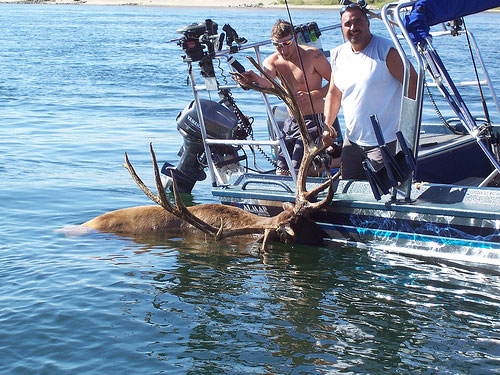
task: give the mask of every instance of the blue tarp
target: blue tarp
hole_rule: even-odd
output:
[[[431,26],[444,22],[500,6],[500,0],[419,0],[414,5],[410,15],[405,16],[404,23],[408,31],[412,38],[415,44],[429,36],[430,25]]]

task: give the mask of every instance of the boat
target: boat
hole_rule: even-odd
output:
[[[314,215],[314,219],[328,235],[327,243],[371,248],[417,256],[446,259],[450,261],[500,264],[500,202],[499,173],[500,125],[492,123],[487,110],[473,116],[459,91],[471,86],[482,95],[487,90],[496,110],[500,116],[500,106],[492,83],[473,33],[465,28],[461,20],[464,16],[500,6],[500,1],[419,0],[415,1],[388,3],[378,15],[388,31],[405,66],[404,88],[408,87],[410,62],[418,74],[417,96],[414,100],[403,94],[400,124],[400,155],[387,154],[383,176],[367,168],[367,181],[337,179],[334,186],[335,194],[330,206]],[[262,94],[263,108],[267,116],[267,139],[255,139],[250,119],[242,113],[231,92],[240,88],[232,83],[220,84],[213,67],[226,62],[229,70],[238,71],[244,69],[236,58],[252,52],[261,63],[260,48],[271,41],[250,43],[227,24],[223,28],[224,33],[218,33],[217,23],[209,20],[179,28],[180,38],[176,39],[185,54],[183,58],[193,90],[193,100],[177,115],[177,126],[184,139],[177,166],[165,161],[162,170],[162,180],[165,186],[171,185],[170,173],[174,175],[181,192],[189,193],[195,184],[209,176],[212,183],[212,194],[223,204],[235,206],[262,216],[274,216],[280,212],[284,202],[294,202],[296,178],[292,167],[290,176],[277,175],[274,168],[267,170],[249,166],[249,155],[260,152],[272,164],[279,146],[285,149],[279,136],[284,109],[273,106],[266,95]],[[442,60],[433,42],[439,38],[466,41],[470,46],[478,74],[469,81],[455,82]],[[434,90],[451,109],[451,117],[445,118],[441,111],[437,111],[437,121],[422,123],[423,100],[426,90]],[[315,21],[294,27],[304,43],[315,43],[329,31],[341,29],[339,24],[319,28]],[[324,182],[327,177],[308,177],[307,186],[313,188]],[[204,92],[219,93],[220,102],[202,98]],[[290,157],[285,155],[287,162],[291,165]]]

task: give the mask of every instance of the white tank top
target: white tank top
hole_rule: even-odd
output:
[[[341,103],[346,127],[346,135],[349,140],[361,146],[374,146],[378,144],[370,119],[371,115],[376,114],[380,123],[386,143],[396,140],[395,134],[398,128],[402,94],[402,85],[389,71],[386,65],[386,58],[390,49],[395,47],[391,41],[373,34],[371,41],[361,52],[353,52],[349,41],[331,50],[331,62],[334,75],[334,83],[342,93]]]

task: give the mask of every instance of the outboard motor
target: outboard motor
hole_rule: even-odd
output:
[[[241,112],[234,101],[229,89],[220,89],[214,72],[213,59],[216,52],[221,50],[224,38],[224,33],[218,34],[218,24],[207,18],[205,22],[193,23],[177,30],[183,36],[176,40],[186,54],[183,58],[184,62],[188,63],[190,70],[192,62],[199,62],[201,75],[205,80],[207,90],[219,90],[220,102],[216,102],[200,98],[200,110],[203,115],[207,138],[227,140],[234,139],[245,139],[251,133],[251,125],[248,119]],[[171,173],[176,181],[179,192],[190,193],[196,181],[203,181],[206,177],[204,170],[207,165],[207,157],[205,153],[198,114],[195,101],[191,101],[177,116],[177,128],[184,138],[184,142],[178,154],[181,158],[176,167],[167,162],[163,165],[161,172],[162,182],[165,188],[172,186]],[[210,145],[211,157],[214,163],[217,180],[226,184],[233,173],[241,171],[240,161],[247,157],[237,155],[241,147],[229,145]],[[227,24],[222,28],[226,33],[226,40],[230,53],[237,53],[240,44],[247,42],[246,38],[241,38],[231,26]],[[228,61],[233,68],[243,72],[245,68],[231,57]],[[235,41],[239,46],[232,45]]]
[[[190,193],[196,182],[204,180],[207,176],[203,169],[207,166],[206,159],[195,101],[193,100],[179,113],[176,119],[178,130],[185,140],[178,154],[181,158],[176,168],[167,161],[163,166],[161,172],[162,183],[166,187],[171,187],[171,173],[173,173],[179,192],[184,193]],[[235,114],[225,106],[216,102],[200,98],[200,103],[208,138],[219,139],[232,139],[234,130],[238,124],[238,120]],[[241,159],[238,155],[238,148],[230,145],[211,145],[212,157],[217,168],[226,168],[231,164],[238,163]]]

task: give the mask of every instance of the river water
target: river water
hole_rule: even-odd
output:
[[[442,261],[419,259],[363,249],[273,245],[266,257],[258,255],[257,245],[238,240],[215,243],[210,240],[156,239],[127,238],[108,234],[64,235],[56,230],[81,223],[108,210],[148,203],[146,199],[121,166],[124,150],[146,181],[153,181],[147,145],[153,142],[160,159],[175,162],[181,138],[176,129],[175,116],[192,98],[179,46],[167,40],[177,37],[176,28],[211,17],[220,25],[230,23],[241,35],[252,41],[267,40],[269,28],[277,18],[288,18],[285,10],[115,7],[27,5],[0,5],[0,124],[0,205],[0,374],[336,374],[480,374],[497,373],[500,366],[500,271],[495,267],[461,266]],[[500,14],[484,14],[470,17],[468,26],[475,31],[497,88],[499,34],[495,30]],[[295,23],[316,20],[321,27],[338,21],[338,12],[292,10]],[[195,203],[212,202],[208,181],[195,186],[191,199]],[[339,33],[324,40],[326,49],[341,42]],[[447,51],[460,68],[462,55]],[[384,30],[378,22],[372,21],[373,30]],[[245,111],[252,112],[253,104],[248,101]]]

